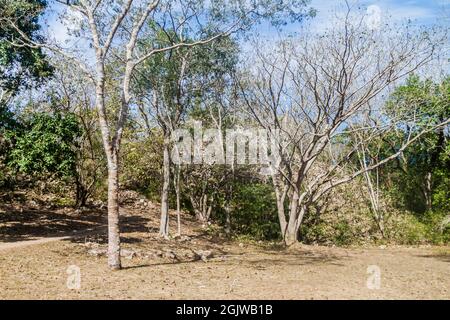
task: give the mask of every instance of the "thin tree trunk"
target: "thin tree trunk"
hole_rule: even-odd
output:
[[[178,191],[176,195],[177,209],[177,234],[180,235],[181,235],[181,221],[180,204],[180,196]]]
[[[231,208],[229,203],[227,203],[225,207],[226,219],[225,228],[225,232],[228,237],[231,235]]]
[[[81,177],[77,174],[76,179],[75,177],[76,189],[76,202],[75,207],[80,208],[86,206],[86,204],[90,194],[88,188],[86,188],[82,181]]]
[[[119,189],[118,178],[118,144],[114,147],[110,139],[110,132],[108,126],[104,100],[104,72],[102,63],[97,65],[99,77],[96,87],[96,103],[99,115],[99,121],[103,144],[108,163],[108,264],[111,269],[116,270],[121,269],[120,248],[119,212],[118,193]]]
[[[161,208],[160,231],[160,235],[165,238],[168,238],[169,234],[169,209],[168,198],[170,183],[170,164],[169,145],[169,141],[167,136],[164,141],[163,154],[163,184],[161,196]]]
[[[181,235],[181,217],[180,198],[180,173],[181,175],[180,169],[181,171],[180,165],[178,165],[177,170],[175,176],[175,183],[176,201],[177,221],[177,234],[180,235]]]
[[[118,180],[118,164],[117,157],[115,156],[111,158],[113,161],[109,164],[108,169],[108,264],[111,269],[116,270],[121,269],[120,248],[120,241],[119,218],[119,208],[118,195],[119,191]]]
[[[432,209],[432,174],[433,173],[429,172],[426,174],[425,181],[425,188],[424,192],[425,200],[426,210],[429,211]]]

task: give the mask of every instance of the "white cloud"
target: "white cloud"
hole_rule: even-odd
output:
[[[49,23],[47,31],[48,32],[48,36],[51,40],[56,42],[60,44],[63,44],[70,39],[70,35],[69,35],[67,27],[62,24],[58,19],[54,19],[49,22]]]
[[[443,3],[449,4],[450,0],[437,0],[431,1],[395,0],[349,0],[351,7],[362,7],[363,9],[372,6],[377,6],[380,10],[381,18],[384,20],[388,19],[394,22],[399,22],[409,20],[415,21],[420,24],[429,22],[439,18],[440,13],[439,6]],[[323,31],[331,27],[336,15],[345,11],[346,7],[344,1],[317,0],[313,0],[311,6],[318,10],[317,17],[311,21],[311,28],[317,32]]]

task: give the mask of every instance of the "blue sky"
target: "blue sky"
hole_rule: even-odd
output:
[[[390,16],[393,20],[397,21],[409,19],[421,24],[429,24],[445,18],[449,24],[450,6],[450,0],[360,0],[359,3],[364,6],[375,5],[379,7],[382,15]],[[326,0],[312,0],[312,6],[320,11],[316,20],[321,20],[325,19],[330,15],[329,11],[336,7],[336,4],[340,1]],[[351,0],[348,2],[352,3]]]
[[[450,0],[358,0],[349,0],[350,3],[359,3],[362,7],[377,6],[382,17],[397,22],[405,21],[409,19],[418,24],[425,25],[437,23],[441,25],[446,25],[450,27]],[[329,25],[333,11],[342,9],[343,1],[337,0],[311,0],[311,6],[318,10],[318,14],[310,23],[311,28],[318,30],[322,30]],[[62,40],[67,39],[67,33],[65,28],[56,18],[55,14],[48,16],[50,32],[57,40]],[[272,30],[266,26],[261,26],[259,31],[262,34],[266,33],[271,34]],[[288,30],[295,31],[295,26],[291,26]],[[53,3],[53,10],[55,8]]]
[[[446,25],[450,28],[450,0],[348,0],[351,5],[358,5],[362,7],[363,11],[370,6],[376,6],[383,20],[388,20],[391,22],[400,23],[410,20],[413,24],[422,25],[429,25],[433,24]],[[336,13],[343,12],[345,1],[341,0],[312,0],[310,5],[318,11],[316,17],[307,23],[310,29],[317,31],[323,30],[330,26]],[[270,36],[276,33],[274,29],[266,25],[260,27],[260,34]],[[298,25],[290,25],[286,30],[290,32],[298,30]]]

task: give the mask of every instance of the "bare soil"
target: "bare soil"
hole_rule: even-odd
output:
[[[2,206],[0,210],[0,299],[450,299],[450,247],[387,247],[337,248],[299,245],[287,249],[277,244],[260,244],[238,243],[210,234],[188,215],[183,215],[183,236],[166,241],[157,237],[158,215],[156,204],[149,207],[126,206],[122,211],[123,270],[109,271],[103,251],[107,247],[104,227],[106,214],[103,210],[88,210],[78,213],[70,209],[58,210],[43,210]],[[81,274],[81,289],[67,288],[68,267],[72,265],[79,266]],[[369,289],[366,284],[369,277],[368,266],[379,266],[381,283],[379,289]],[[175,230],[175,217],[172,211],[171,230]]]

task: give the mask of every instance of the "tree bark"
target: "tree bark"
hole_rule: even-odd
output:
[[[277,181],[277,177],[274,173],[272,176],[272,181],[276,197],[277,211],[281,234],[283,236],[283,240],[286,232],[287,223],[286,219],[285,210],[285,199],[287,192],[287,186],[284,186],[284,188],[280,188],[279,183],[279,181]]]
[[[103,64],[98,63],[97,68],[99,76],[96,86],[96,103],[99,116],[100,129],[101,131],[104,148],[108,164],[108,248],[108,264],[111,269],[116,270],[121,269],[120,248],[119,212],[118,194],[119,190],[118,173],[118,150],[119,142],[115,146],[110,139],[110,133],[107,121],[104,99],[104,88],[105,82]]]
[[[284,233],[283,239],[286,246],[290,246],[298,242],[298,238],[297,235],[298,231],[294,224],[288,224],[288,225]]]
[[[283,235],[284,242],[288,246],[295,244],[298,240],[297,236],[299,223],[298,222],[298,217],[297,213],[298,209],[299,193],[294,189],[290,200],[289,213],[289,217],[287,225],[285,228]]]
[[[118,194],[119,190],[118,179],[118,164],[117,157],[113,155],[111,163],[108,166],[108,264],[111,269],[116,270],[121,269],[120,248],[120,241],[119,218],[119,209]]]
[[[426,210],[429,211],[432,209],[432,172],[427,172],[426,177],[425,175],[424,190],[424,194]]]
[[[77,176],[75,179],[76,189],[76,202],[75,206],[78,208],[83,207],[86,205],[88,198],[89,191],[88,193],[88,191],[83,184],[83,183],[78,175]]]
[[[286,226],[284,230],[282,230],[283,238],[284,242],[286,246],[290,246],[298,242],[299,238],[299,230],[304,216],[307,211],[307,207],[300,200],[299,204],[299,198],[298,193],[294,191],[291,200],[291,204],[289,210],[289,219]]]
[[[225,232],[228,237],[232,236],[231,235],[231,208],[229,203],[227,203],[225,207],[226,218],[225,227]]]
[[[169,143],[169,139],[167,136],[164,141],[163,154],[163,185],[161,193],[161,211],[160,226],[160,230],[159,235],[167,239],[169,235],[169,208],[168,199],[170,183],[170,164]]]
[[[181,235],[181,220],[180,203],[180,195],[178,191],[176,195],[177,209],[177,234],[180,235]]]
[[[179,165],[178,164],[175,175],[175,184],[176,200],[177,220],[177,234],[180,235],[181,235],[181,214],[180,195],[180,179],[181,169]]]

